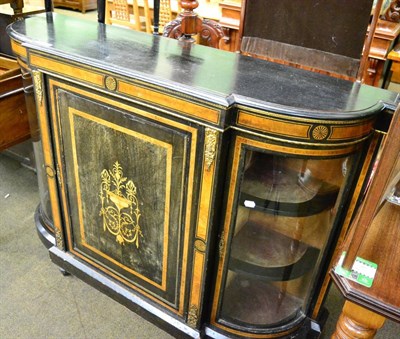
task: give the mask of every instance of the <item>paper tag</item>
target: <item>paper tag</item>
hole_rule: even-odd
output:
[[[335,273],[369,288],[372,286],[377,269],[378,265],[377,264],[359,257],[357,257],[351,269],[352,270],[346,270],[342,268],[343,262],[347,252],[343,252],[338,264],[335,269]]]
[[[256,207],[256,203],[254,201],[246,200],[244,202],[244,206],[250,208],[254,208]]]

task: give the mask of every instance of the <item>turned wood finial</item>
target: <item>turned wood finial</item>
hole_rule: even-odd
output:
[[[22,0],[14,0],[10,2],[10,5],[14,12],[14,15],[22,15],[24,6],[24,1]]]
[[[185,11],[191,12],[199,6],[199,4],[197,0],[182,0],[180,1],[182,9]]]
[[[198,0],[181,0],[180,3],[183,10],[176,19],[167,24],[164,29],[163,36],[178,39],[185,42],[192,43],[196,42],[193,36],[197,35],[199,36],[198,40],[202,41],[204,45],[217,48],[219,47],[219,41],[225,36],[222,27],[215,21],[206,19],[202,20],[194,10],[199,6]]]

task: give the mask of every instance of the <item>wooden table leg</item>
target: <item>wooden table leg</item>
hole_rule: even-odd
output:
[[[386,319],[382,316],[358,305],[348,301],[346,301],[343,308],[337,323],[335,332],[332,336],[332,339],[349,339],[353,338],[364,339],[374,338],[375,335],[378,329],[382,327]]]
[[[14,0],[10,2],[10,6],[13,8],[14,14],[15,15],[22,15],[23,12],[24,2],[23,0]]]

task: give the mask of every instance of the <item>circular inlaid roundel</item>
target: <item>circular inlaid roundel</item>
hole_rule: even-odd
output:
[[[201,252],[205,252],[206,248],[206,242],[205,244],[204,240],[200,239],[196,239],[194,245],[194,246],[197,250]]]
[[[105,85],[108,90],[115,91],[117,87],[117,83],[116,79],[110,76],[107,76],[105,79]]]
[[[321,125],[316,125],[312,130],[311,134],[313,139],[318,140],[323,140],[327,138],[329,134],[329,129],[327,126]]]
[[[55,174],[55,172],[53,168],[47,165],[46,164],[45,169],[46,173],[48,177],[53,178],[54,178]]]

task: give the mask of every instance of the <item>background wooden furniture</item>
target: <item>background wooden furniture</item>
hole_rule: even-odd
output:
[[[0,5],[9,4],[11,8],[12,8],[15,15],[19,15],[22,14],[22,10],[24,6],[24,4],[23,0],[0,0]]]
[[[52,260],[62,268],[84,280],[176,335],[217,337],[221,334],[260,338],[318,335],[323,295],[322,282],[348,210],[338,206],[347,206],[355,188],[363,182],[360,172],[373,161],[364,154],[377,143],[369,143],[375,120],[386,110],[392,110],[397,97],[395,93],[218,50],[64,16],[47,14],[15,23],[8,28],[19,62],[32,71],[43,149],[43,167],[47,180],[54,230],[49,246]],[[243,234],[238,223],[256,224],[257,219],[269,218],[268,227],[261,227],[259,240],[275,244],[293,244],[279,248],[279,255],[260,268],[235,250],[235,243]],[[251,297],[272,300],[270,292],[276,297],[273,307],[281,310],[257,323],[244,318],[237,312],[254,317],[257,307],[248,308]],[[273,184],[280,184],[275,196],[242,199],[261,183],[267,185],[270,177]],[[241,300],[234,289],[257,288],[261,291]],[[303,190],[304,201],[285,195],[293,189]],[[315,194],[325,197],[314,204],[306,198]],[[258,175],[259,163],[273,170]],[[37,27],[49,32],[50,36],[38,36]],[[52,236],[42,228],[41,238]],[[306,252],[314,260],[301,260]],[[294,219],[298,232],[291,232]],[[265,252],[254,256],[258,261]],[[87,33],[75,38],[81,30]]]
[[[219,48],[221,41],[224,37],[224,32],[221,26],[215,21],[207,19],[201,19],[194,10],[198,7],[198,0],[191,0],[189,1],[180,1],[183,10],[176,19],[167,24],[164,29],[163,36],[180,40],[181,41],[189,43],[194,43],[196,39],[199,44],[217,48]]]
[[[393,48],[398,38],[400,31],[400,23],[392,22],[380,19],[378,22],[368,57],[368,61],[365,70],[363,81],[366,84],[379,87],[387,87],[388,83],[388,78],[390,70],[390,63],[388,59],[388,55]]]
[[[30,136],[29,122],[25,104],[22,80],[21,72],[18,63],[12,59],[0,56],[0,151],[28,139]]]
[[[105,12],[106,10],[105,23],[110,24],[116,25],[123,26],[140,31],[145,31],[148,33],[152,33],[150,13],[148,4],[148,0],[143,0],[142,2],[144,10],[143,16],[140,15],[138,2],[137,0],[133,0],[128,3],[128,0],[114,0],[110,1],[106,1],[106,5]]]
[[[384,12],[381,16],[382,19],[388,21],[396,22],[399,23],[400,21],[400,1],[398,0],[392,0]]]
[[[230,51],[235,52],[240,50],[240,38],[239,34],[241,15],[241,0],[234,1],[230,0],[220,1],[219,5],[221,9],[221,17],[219,23],[223,28],[225,36],[224,43],[220,45],[221,49]]]
[[[44,7],[33,6],[27,5],[24,6],[19,14],[16,14],[14,10],[10,6],[9,4],[2,4],[0,7],[0,53],[6,54],[12,57],[12,52],[11,47],[10,40],[6,32],[6,27],[13,22],[21,18],[27,17],[28,15],[32,15],[45,12]]]
[[[397,83],[400,83],[400,43],[394,47],[390,52],[387,57],[387,58],[391,63],[390,70],[391,72],[390,77],[390,81]]]
[[[53,6],[56,7],[63,7],[78,10],[84,14],[87,10],[92,10],[97,9],[97,0],[53,0]]]
[[[400,277],[400,263],[398,259],[400,251],[400,137],[398,132],[400,128],[400,104],[394,116],[385,142],[377,169],[364,202],[355,219],[349,234],[342,248],[346,254],[341,259],[338,265],[351,272],[351,276],[357,277],[361,273],[373,277],[372,287],[366,287],[360,284],[340,275],[336,270],[331,273],[337,286],[348,301],[338,322],[334,338],[359,338],[361,333],[363,338],[372,338],[384,322],[384,316],[400,322],[400,296],[398,292],[398,284]],[[354,265],[356,256],[377,264],[376,272],[374,276],[368,270],[363,272]],[[372,314],[372,322],[369,318]]]
[[[372,7],[372,1],[352,1],[351,3],[343,1],[325,1],[307,0],[300,3],[287,0],[280,1],[268,0],[255,0],[247,1],[242,2],[242,34],[241,51],[246,54],[289,65],[319,72],[351,80],[355,80],[357,76],[361,59],[361,56]],[[341,15],[331,15],[336,12]]]

